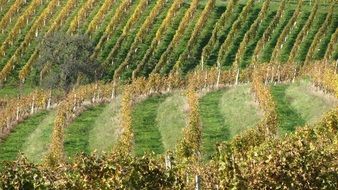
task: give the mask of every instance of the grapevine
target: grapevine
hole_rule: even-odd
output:
[[[278,39],[275,47],[272,53],[272,62],[274,62],[278,61],[279,55],[280,57],[280,52],[283,46],[283,44],[286,40],[286,39],[290,32],[292,27],[296,25],[295,24],[299,15],[300,15],[301,9],[303,5],[303,1],[301,0],[299,0],[298,3],[297,7],[291,18],[288,22],[288,23],[284,28],[281,34]]]
[[[263,36],[258,42],[255,48],[253,55],[253,61],[252,59],[253,64],[254,64],[258,63],[259,59],[259,57],[263,48],[264,44],[266,44],[269,40],[272,34],[274,28],[275,28],[283,14],[285,10],[286,2],[289,0],[283,0],[280,4],[280,5],[277,12],[272,21],[268,27],[263,34]]]
[[[144,66],[149,60],[150,57],[158,46],[161,40],[162,35],[163,35],[168,28],[172,21],[174,16],[181,6],[181,5],[183,2],[183,0],[177,0],[175,1],[174,1],[169,10],[165,18],[162,22],[160,26],[156,32],[155,38],[152,41],[150,46],[147,50],[140,63],[138,63],[137,67],[133,72],[133,78],[135,78]]]
[[[332,2],[327,16],[324,22],[321,26],[317,33],[316,34],[313,40],[306,56],[305,63],[306,64],[307,64],[312,60],[316,49],[319,43],[321,38],[325,33],[328,27],[332,21],[333,20],[332,15],[333,17],[334,7],[334,3]]]
[[[315,3],[311,11],[311,14],[308,19],[305,25],[302,29],[300,33],[297,36],[296,40],[292,49],[290,53],[288,61],[290,62],[295,60],[296,56],[296,54],[300,46],[302,41],[304,40],[305,36],[308,32],[309,31],[312,24],[314,20],[316,14],[318,10],[318,1],[315,1]]]
[[[174,69],[177,68],[181,69],[182,65],[185,61],[190,55],[193,47],[197,42],[197,38],[206,23],[207,20],[210,13],[213,9],[215,5],[215,0],[209,0],[202,13],[192,33],[188,42],[185,50],[179,57],[174,67]]]
[[[91,57],[92,59],[96,57],[98,57],[97,56],[103,45],[109,37],[114,32],[122,17],[130,7],[132,3],[132,1],[130,0],[125,0],[127,1],[122,1],[118,8],[117,9],[113,17],[110,22],[106,28],[104,33],[101,37],[98,43],[95,48],[94,52]]]
[[[110,60],[112,60],[115,55],[120,47],[123,41],[129,33],[129,32],[136,23],[140,17],[142,13],[146,8],[148,4],[148,0],[141,0],[137,6],[135,10],[127,22],[123,29],[123,31],[121,35],[119,37],[117,41],[112,49],[109,54],[105,61],[106,62],[110,62]]]
[[[171,53],[174,48],[175,48],[179,41],[182,37],[187,26],[188,26],[189,22],[193,16],[197,8],[199,1],[200,0],[193,0],[190,5],[189,9],[186,12],[178,27],[172,40],[165,51],[161,56],[153,71],[151,72],[155,73],[159,72],[166,63],[167,63],[168,57]]]
[[[138,44],[141,43],[147,34],[147,32],[151,26],[154,22],[156,17],[160,12],[162,8],[163,8],[165,4],[165,0],[159,0],[154,7],[151,12],[142,25],[135,38],[134,41],[131,46],[124,61],[123,62],[115,72],[117,76],[121,74],[122,70],[129,64],[134,54],[134,53],[137,49]]]
[[[226,39],[221,46],[218,54],[217,61],[217,66],[220,68],[228,50],[230,47],[231,43],[230,43],[233,39],[235,35],[236,34],[247,17],[250,11],[253,7],[255,1],[253,0],[249,0],[242,11],[239,17],[235,22],[232,27],[229,33],[226,38]]]
[[[210,56],[212,49],[215,45],[222,29],[226,23],[227,20],[230,16],[235,6],[238,2],[238,0],[230,0],[227,5],[227,7],[226,11],[222,14],[220,18],[216,24],[212,32],[212,35],[208,43],[203,49],[201,59],[201,64],[202,70],[204,67],[204,61],[208,60]]]

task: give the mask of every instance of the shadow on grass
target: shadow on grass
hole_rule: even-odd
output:
[[[305,121],[300,114],[291,107],[291,103],[289,102],[293,101],[287,97],[286,94],[286,90],[287,90],[289,86],[287,85],[277,85],[279,86],[275,86],[271,87],[271,92],[277,107],[278,120],[279,126],[279,131],[283,134],[290,132],[293,132],[297,126],[302,126],[306,123]]]

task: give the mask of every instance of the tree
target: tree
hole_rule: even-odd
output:
[[[96,60],[90,59],[90,55],[94,52],[94,45],[87,36],[76,34],[78,35],[68,35],[64,33],[58,32],[43,39],[39,48],[40,54],[38,61],[37,68],[40,74],[40,83],[42,87],[53,88],[61,88],[68,92],[74,85],[78,85],[81,83],[89,83],[95,81],[101,77],[103,70],[100,64]]]

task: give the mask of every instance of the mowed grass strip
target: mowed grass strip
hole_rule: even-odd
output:
[[[324,113],[328,111],[332,108],[336,106],[338,102],[335,98],[321,92],[315,90],[310,81],[306,80],[301,80],[288,85],[281,85],[273,86],[271,91],[277,105],[277,110],[279,118],[280,130],[281,134],[294,131],[295,127],[313,123],[320,119]]]
[[[89,149],[92,153],[95,149],[99,153],[103,151],[108,152],[112,150],[118,139],[120,133],[119,126],[120,121],[119,118],[120,102],[120,98],[118,98],[112,103],[108,104],[102,111],[98,117],[97,117],[91,130],[89,136]]]
[[[156,122],[160,131],[164,148],[166,150],[174,150],[177,143],[181,140],[183,128],[186,126],[187,116],[186,111],[188,107],[186,97],[179,94],[175,94],[166,98],[159,106],[157,112]]]
[[[88,154],[90,153],[89,142],[89,138],[91,129],[93,128],[99,116],[103,111],[106,106],[107,105],[99,105],[94,107],[90,107],[85,111],[78,116],[65,130],[64,148],[65,150],[66,155],[71,158],[72,157],[78,153],[79,153],[83,152]]]
[[[36,128],[29,136],[25,142],[22,148],[22,150],[25,155],[30,160],[37,163],[42,161],[48,151],[51,140],[51,136],[54,124],[55,115],[56,115],[55,111],[51,111],[46,116],[36,127]]]
[[[23,144],[25,143],[30,134],[34,132],[34,131],[40,123],[46,116],[48,112],[42,112],[30,117],[21,123],[17,125],[10,135],[6,138],[4,142],[0,143],[0,167],[2,166],[2,162],[5,161],[10,161],[16,159],[16,158],[22,149]]]
[[[230,139],[234,136],[247,129],[256,125],[261,120],[261,112],[254,100],[250,90],[250,86],[244,85],[229,88],[229,89],[212,92],[207,94],[200,99],[200,112],[202,123],[202,150],[205,157],[208,157],[214,153],[216,149],[216,144]]]
[[[134,151],[136,155],[142,155],[146,152],[153,152],[159,154],[164,152],[164,146],[163,146],[161,134],[157,125],[156,120],[157,115],[157,111],[160,105],[166,98],[166,96],[153,96],[141,102],[137,103],[134,107],[132,114],[132,124],[134,135],[135,144],[134,147]]]

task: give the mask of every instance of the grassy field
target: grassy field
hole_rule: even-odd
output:
[[[209,93],[202,97],[200,101],[200,113],[202,121],[202,150],[206,157],[210,156],[214,152],[215,146],[218,142],[225,141],[230,139],[234,136],[248,128],[255,126],[259,122],[260,118],[260,111],[257,104],[253,100],[250,90],[250,86],[246,85],[223,90],[221,90]]]
[[[38,162],[43,161],[40,159],[45,156],[48,151],[49,145],[51,140],[51,136],[53,128],[55,116],[55,111],[51,111],[40,122],[36,127],[36,128],[29,136],[26,140],[24,144],[23,143],[22,151],[28,159],[34,162]]]
[[[319,119],[324,113],[328,111],[332,108],[337,105],[337,100],[331,97],[320,92],[316,92],[308,80],[301,80],[289,85],[282,85],[272,86],[271,91],[276,103],[279,120],[280,130],[282,134],[293,131],[298,126],[302,126],[307,123],[313,123]]]
[[[186,118],[187,120],[186,110],[188,106],[186,100],[186,99],[183,95],[175,94],[174,95],[167,97],[159,106],[157,111],[156,122],[160,131],[165,151],[166,150],[174,150],[175,146],[182,136],[182,130],[186,125]]]
[[[99,152],[103,151],[107,152],[111,150],[117,141],[117,140],[119,136],[119,129],[118,131],[119,123],[119,118],[120,102],[118,98],[117,100],[112,103],[111,103],[104,107],[104,108],[100,114],[96,119],[93,125],[89,135],[89,148],[90,152],[95,150]]]
[[[250,92],[250,85],[241,85],[207,93],[200,98],[200,113],[202,124],[202,151],[205,158],[209,157],[214,153],[215,145],[219,142],[228,140],[248,128],[255,126],[259,121],[262,115]],[[183,91],[169,95],[154,96],[136,104],[133,109],[132,121],[135,139],[134,154],[141,155],[145,152],[163,153],[168,150],[174,150],[176,145],[182,137],[182,129],[186,126],[188,105]],[[119,135],[119,118],[120,102],[118,97],[113,103],[90,107],[77,117],[65,131],[65,151],[67,156],[71,157],[80,152],[90,153],[96,150],[108,152],[113,149]],[[299,80],[294,83],[271,86],[271,92],[276,103],[279,121],[279,131],[281,135],[294,131],[296,127],[316,122],[326,112],[338,104],[338,100],[315,89],[309,80]],[[0,161],[13,160],[22,151],[31,161],[40,162],[48,150],[55,115],[55,111],[50,111],[37,114],[20,123],[11,134],[0,146]]]
[[[101,105],[99,106],[93,107],[89,107],[86,111],[82,112],[65,130],[64,147],[65,153],[68,157],[72,157],[78,153],[82,152],[86,153],[90,153],[89,146],[89,134],[97,118],[102,111],[103,111],[104,107],[105,106]]]
[[[166,97],[162,96],[155,96],[147,99],[135,105],[133,109],[132,118],[132,125],[134,133],[134,138],[135,142],[134,147],[134,151],[136,155],[142,155],[146,152],[154,152],[159,154],[164,152],[164,147],[162,141],[161,134],[156,124],[157,110],[160,104],[164,101]]]
[[[42,120],[47,116],[47,112],[43,112],[35,115],[29,118],[23,122],[16,126],[16,127],[6,139],[5,141],[0,144],[0,162],[17,159],[16,158],[19,153],[23,151],[22,148],[25,143],[29,137],[37,128]],[[1,166],[3,164],[0,164],[0,168]]]

